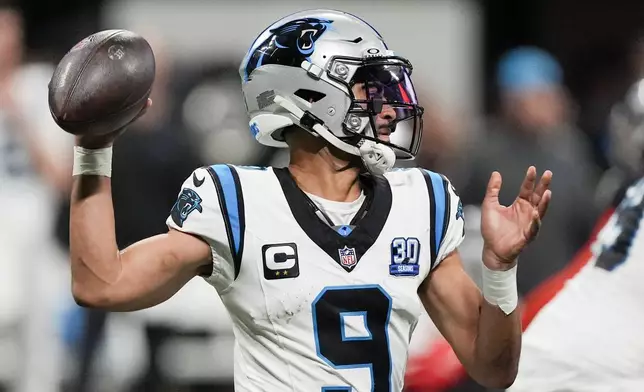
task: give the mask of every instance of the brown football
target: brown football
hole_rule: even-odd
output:
[[[155,61],[153,52],[149,44],[143,37],[126,30],[106,30],[94,34],[84,39],[77,44],[65,55],[56,68],[49,85],[49,105],[52,116],[60,127],[71,134],[80,135],[92,134],[97,135],[106,134],[121,128],[129,123],[142,110],[150,94],[155,75]]]

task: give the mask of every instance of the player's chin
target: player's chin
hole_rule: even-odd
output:
[[[389,143],[390,141],[390,135],[386,134],[381,134],[378,136],[378,140]]]

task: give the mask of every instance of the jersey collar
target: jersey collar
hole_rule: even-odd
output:
[[[383,176],[362,176],[361,181],[367,198],[351,223],[352,231],[338,232],[320,219],[313,204],[303,191],[299,188],[287,168],[277,168],[273,170],[281,186],[292,213],[300,226],[307,235],[317,246],[323,250],[347,272],[352,272],[362,257],[377,240],[388,218],[392,204],[392,193],[388,182]]]

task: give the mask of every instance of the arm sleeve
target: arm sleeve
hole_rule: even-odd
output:
[[[166,223],[169,228],[199,237],[210,245],[212,253],[213,268],[210,276],[204,276],[204,279],[214,286],[218,291],[224,290],[234,281],[236,274],[234,249],[231,245],[229,215],[221,191],[221,181],[212,167],[203,167],[193,171],[190,177],[185,180],[168,217]]]

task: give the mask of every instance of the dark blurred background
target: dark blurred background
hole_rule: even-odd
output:
[[[584,114],[598,119],[586,119],[586,115],[581,116],[592,128],[588,132],[600,132],[602,120],[611,104],[622,95],[630,83],[634,72],[631,49],[635,38],[644,30],[642,24],[644,4],[627,0],[616,0],[609,2],[585,2],[578,0],[548,0],[525,2],[517,2],[509,0],[485,1],[474,1],[479,9],[482,30],[480,40],[482,60],[484,109],[491,112],[495,105],[494,69],[499,57],[507,50],[520,45],[537,45],[549,51],[560,61],[565,71],[566,84]],[[25,35],[28,58],[48,60],[55,62],[72,46],[89,33],[106,27],[101,24],[101,12],[106,0],[88,2],[80,0],[55,0],[44,3],[34,0],[4,0],[0,3],[14,5],[23,10],[25,18]],[[297,2],[291,1],[293,9],[298,9]],[[604,111],[588,110],[594,108],[602,107]],[[289,4],[288,0],[281,0],[281,4]],[[225,16],[212,16],[215,24],[218,17]],[[226,1],[214,2],[226,5]],[[251,31],[255,26],[247,26]]]

